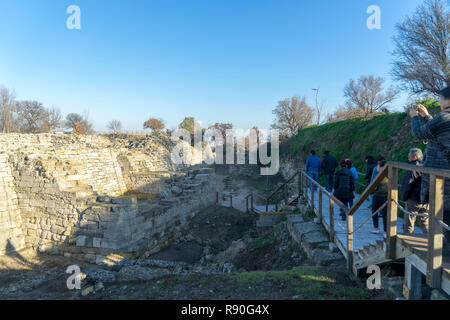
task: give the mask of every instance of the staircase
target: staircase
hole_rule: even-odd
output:
[[[386,259],[385,255],[385,251],[386,247],[385,242],[381,240],[378,240],[374,243],[372,243],[354,251],[353,252],[353,271],[356,276],[358,274],[358,270],[369,267],[371,265],[382,264],[390,261],[390,259]]]

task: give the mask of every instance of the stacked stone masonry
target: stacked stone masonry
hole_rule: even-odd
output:
[[[197,165],[192,167],[178,166],[171,162],[170,152],[174,144],[165,136],[150,136],[138,138],[114,138],[103,136],[82,136],[59,133],[34,135],[0,134],[0,255],[31,247],[40,251],[68,256],[78,254],[91,262],[99,262],[112,252],[133,252],[143,249],[156,251],[171,240],[197,212],[215,202],[214,170]]]

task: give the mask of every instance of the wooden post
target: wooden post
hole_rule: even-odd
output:
[[[230,208],[234,207],[232,205],[232,195],[230,195]]]
[[[302,196],[303,194],[303,189],[302,180],[303,176],[301,171],[299,171],[298,176],[298,190],[299,196]]]
[[[266,212],[268,212],[269,200],[268,198],[266,201]]]
[[[216,192],[216,204],[220,203],[219,202],[219,192]]]
[[[322,205],[323,199],[323,194],[322,189],[319,189],[319,202],[318,219],[319,223],[323,222],[322,221],[322,218],[323,204]]]
[[[395,260],[396,245],[397,231],[397,206],[394,200],[398,202],[398,169],[393,167],[389,167],[388,170],[389,187],[388,190],[387,215],[387,227],[386,244],[386,258],[389,259]]]
[[[334,242],[335,231],[334,226],[334,200],[331,198],[329,198],[329,205],[330,223],[329,222],[330,230],[330,241],[333,242]]]
[[[403,295],[409,300],[418,300],[422,299],[422,273],[413,262],[419,261],[419,258],[414,254],[413,254],[405,258],[405,272],[403,290]],[[424,269],[426,269],[425,263],[423,261]],[[422,261],[418,262],[422,265]]]
[[[309,201],[308,188],[308,178],[306,173],[304,176],[304,188],[305,192],[304,192],[306,200],[307,200],[307,202]]]
[[[250,212],[249,211],[249,206],[248,195],[246,198],[246,213]]]
[[[440,289],[441,285],[442,253],[443,238],[442,227],[436,220],[437,219],[442,220],[444,207],[443,202],[444,198],[444,179],[430,174],[430,181],[429,198],[430,202],[429,219],[428,247],[427,258],[427,274],[426,279],[427,283],[430,287]]]
[[[254,208],[254,199],[252,194],[251,196],[251,209],[253,212]]]
[[[353,215],[347,215],[347,267],[349,271],[349,272],[353,272],[353,235]]]
[[[288,196],[288,186],[286,183],[284,189],[285,205],[288,205],[288,199],[289,201]]]
[[[314,189],[315,185],[313,183],[311,178],[311,205],[314,212],[315,212],[315,205],[314,201],[315,195]]]

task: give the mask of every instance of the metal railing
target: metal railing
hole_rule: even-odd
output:
[[[254,206],[255,201],[254,200],[255,196],[251,193],[244,197],[245,198],[234,196],[231,194],[224,194],[223,193],[222,198],[225,202],[227,198],[228,200],[229,198],[229,207],[232,208],[242,211],[242,207],[233,205],[233,199],[237,199],[244,202],[245,200],[245,212],[251,212],[260,213],[261,211]],[[216,192],[216,204],[220,204],[220,196],[219,192]]]

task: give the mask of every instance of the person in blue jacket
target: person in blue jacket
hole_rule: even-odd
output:
[[[321,159],[317,156],[315,151],[311,149],[311,155],[307,158],[306,163],[306,173],[316,181],[318,181],[319,175],[319,173],[321,169]],[[316,191],[317,187],[314,187],[314,191]]]

